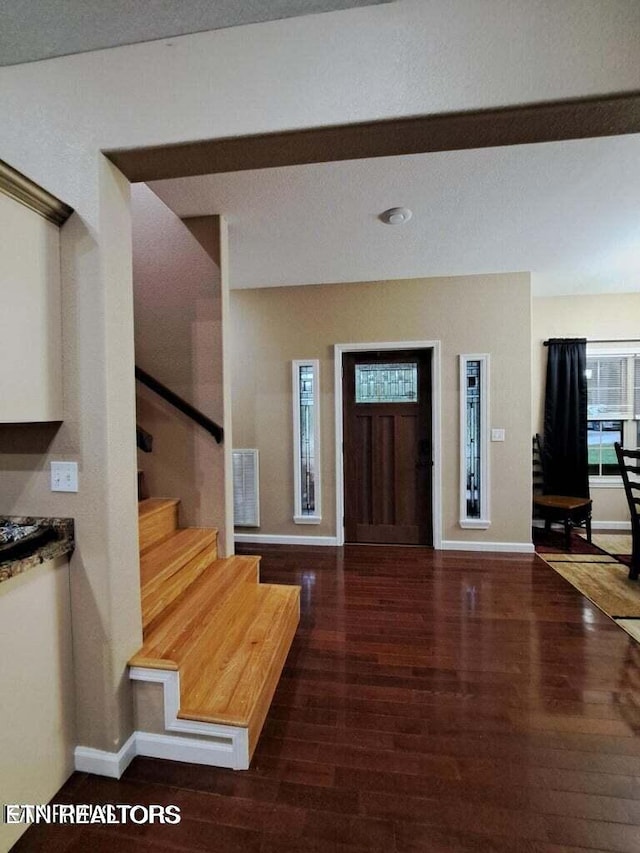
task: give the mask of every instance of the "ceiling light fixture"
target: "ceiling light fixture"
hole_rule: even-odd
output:
[[[380,214],[379,218],[383,223],[393,225],[399,225],[404,224],[412,218],[412,211],[405,207],[393,207]]]

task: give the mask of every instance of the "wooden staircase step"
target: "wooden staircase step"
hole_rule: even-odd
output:
[[[299,587],[265,584],[253,587],[247,628],[241,632],[244,636],[220,637],[216,646],[202,642],[195,644],[181,667],[181,718],[250,728],[259,723],[260,728],[274,692],[299,618]]]
[[[217,532],[213,529],[193,529],[181,529],[162,543],[151,548],[141,558],[141,576],[142,582],[141,597],[143,630],[145,634],[152,627],[153,623],[170,604],[181,596],[185,591],[209,565],[217,559]]]
[[[178,528],[178,513],[179,501],[174,499],[150,498],[139,502],[138,506],[139,524],[139,546],[141,554],[150,547],[164,539]]]
[[[222,609],[218,621],[207,624],[199,635],[197,643],[190,646],[180,665],[182,695],[191,697],[190,704],[201,705],[202,691],[206,696],[211,685],[206,683],[205,669],[217,681],[217,669],[224,673],[226,665],[236,666],[240,659],[235,657],[239,647],[243,645],[255,621],[259,617],[263,603],[265,585],[245,585],[240,592],[236,592],[229,608]]]
[[[140,565],[141,584],[143,593],[146,587],[154,588],[167,579],[203,550],[207,550],[212,560],[217,558],[216,545],[217,530],[210,528],[183,528],[173,532],[159,543],[150,546],[141,556]]]
[[[235,556],[212,561],[205,569],[188,587],[185,591],[163,610],[150,626],[141,649],[129,662],[131,666],[148,667],[164,669],[178,669],[192,645],[202,637],[223,633],[227,630],[228,623],[235,620],[244,600],[244,587],[257,586],[259,558]]]
[[[137,749],[149,749],[139,753],[164,757],[187,756],[186,760],[242,769],[248,767],[299,622],[300,587],[259,583],[259,557],[243,556],[217,558],[217,531],[207,528],[178,528],[178,500],[151,498],[139,502],[140,571],[144,646],[129,660],[132,680],[163,684],[164,724],[156,723],[157,710],[143,691],[137,695],[140,705],[139,717],[151,731],[163,724],[166,734],[160,747],[157,740],[145,745],[145,728],[140,729]],[[197,734],[197,741],[183,736]]]

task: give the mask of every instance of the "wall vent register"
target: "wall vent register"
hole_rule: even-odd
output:
[[[233,449],[232,454],[233,488],[234,504],[234,525],[238,527],[260,527],[259,486],[259,453],[257,449]]]

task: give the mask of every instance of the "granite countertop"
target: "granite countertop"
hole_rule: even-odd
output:
[[[71,554],[74,549],[74,520],[69,518],[51,518],[16,516],[0,516],[0,524],[9,522],[20,525],[37,525],[51,530],[55,538],[34,549],[32,553],[17,559],[0,560],[0,583],[39,565],[48,560],[67,554]]]

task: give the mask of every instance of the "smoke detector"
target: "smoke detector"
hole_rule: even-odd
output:
[[[380,214],[379,218],[383,223],[391,225],[402,225],[409,221],[412,217],[412,211],[405,207],[393,207]]]

